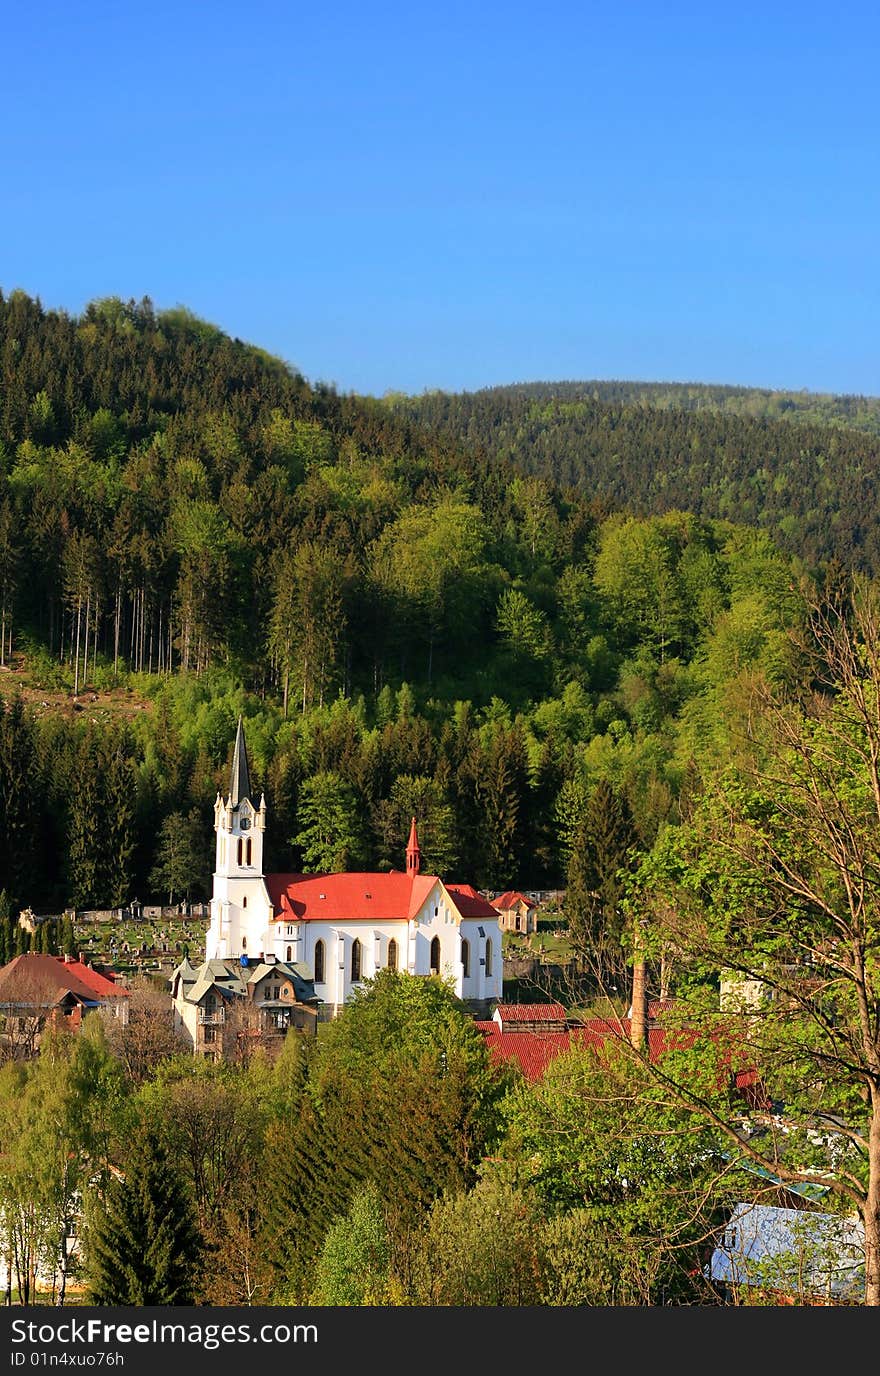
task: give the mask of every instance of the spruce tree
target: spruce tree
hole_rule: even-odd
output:
[[[571,937],[579,956],[601,981],[621,975],[626,964],[622,945],[623,927],[621,904],[624,872],[631,867],[639,839],[628,800],[605,780],[601,780],[590,797],[581,821],[576,829],[567,871],[565,911]]]
[[[194,1303],[194,1283],[201,1247],[191,1204],[181,1176],[155,1128],[145,1127],[137,1134],[122,1179],[112,1178],[104,1200],[94,1210],[87,1233],[86,1250],[91,1299],[95,1305],[128,1306],[187,1305]]]
[[[69,914],[66,914],[61,920],[60,943],[62,954],[76,958],[78,955],[78,948],[73,923]]]
[[[121,907],[131,896],[133,858],[135,846],[134,823],[135,776],[130,757],[130,740],[124,731],[106,750],[101,773],[102,783],[102,808],[103,856],[100,899],[114,907]]]
[[[33,715],[25,710],[22,700],[16,696],[8,708],[0,698],[0,869],[13,902],[21,906],[35,902],[33,887],[38,882],[32,857],[43,852],[38,802],[40,789],[35,748]]]

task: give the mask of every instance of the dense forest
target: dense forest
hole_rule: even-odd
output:
[[[523,384],[458,394],[431,392],[415,397],[390,396],[388,403],[395,415],[422,423],[427,433],[467,445],[472,454],[491,455],[512,463],[518,470],[572,487],[601,503],[647,516],[680,507],[704,518],[739,520],[767,531],[784,550],[813,564],[832,559],[872,574],[880,570],[880,486],[880,402],[877,398],[839,397],[749,389],[660,384],[565,382]]]
[[[379,403],[311,387],[295,370],[180,310],[156,313],[149,302],[96,301],[77,320],[16,292],[0,303],[2,473],[0,477],[0,660],[26,662],[31,683],[81,699],[123,685],[151,707],[110,728],[86,713],[38,714],[9,696],[0,715],[1,868],[9,903],[46,911],[206,892],[209,871],[211,804],[222,786],[237,713],[244,711],[256,770],[270,803],[267,863],[284,869],[399,866],[409,817],[418,813],[426,861],[447,877],[501,890],[509,885],[561,886],[594,789],[609,787],[624,814],[620,832],[649,845],[715,730],[718,700],[745,660],[786,673],[785,629],[800,616],[797,583],[806,570],[778,551],[764,531],[680,511],[644,518],[615,512],[581,492],[433,437]],[[321,846],[328,811],[334,818],[336,844]]]

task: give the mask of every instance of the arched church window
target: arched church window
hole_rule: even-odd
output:
[[[252,839],[249,837],[246,842],[246,857],[245,862],[246,866],[251,866],[252,862]]]
[[[468,978],[470,974],[470,944],[466,939],[462,939],[461,944],[461,959],[463,970],[463,977]]]
[[[487,977],[492,976],[492,945],[491,940],[487,940],[486,944],[485,965],[485,972]]]
[[[286,949],[286,959],[288,963],[292,960],[292,948],[289,944]]]
[[[242,897],[242,905],[243,909],[247,908],[247,897],[246,895]]]
[[[352,982],[358,982],[361,978],[361,944],[359,940],[355,939],[352,944],[351,955],[351,978]]]
[[[243,848],[243,843],[242,838],[239,837],[237,841],[237,863],[240,868],[242,866]]]
[[[247,950],[247,938],[243,936],[241,943],[241,948],[243,952]]]
[[[389,942],[388,946],[387,965],[388,969],[396,971],[398,967],[398,948],[396,940],[392,938]]]
[[[325,978],[325,948],[323,940],[319,940],[316,944],[314,954],[314,977],[316,983],[323,983]]]
[[[434,937],[431,942],[430,951],[430,968],[432,973],[440,974],[440,942],[439,937]]]

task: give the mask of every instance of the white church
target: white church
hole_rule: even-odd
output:
[[[218,793],[215,805],[216,852],[209,926],[206,939],[206,963],[232,961],[241,966],[275,964],[310,971],[325,1016],[335,1016],[361,982],[388,968],[425,976],[436,974],[450,979],[456,995],[478,1014],[502,997],[502,948],[498,911],[470,885],[446,883],[439,877],[422,873],[416,819],[412,820],[404,871],[307,874],[264,874],[263,843],[267,815],[265,797],[253,798],[243,723],[239,717],[227,798]]]

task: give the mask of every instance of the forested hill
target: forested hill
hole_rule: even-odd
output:
[[[573,486],[600,501],[646,515],[682,508],[704,517],[739,520],[766,529],[785,549],[813,564],[833,558],[860,571],[880,572],[880,399],[711,386],[591,381],[523,384],[464,393],[429,392],[417,397],[390,396],[387,403],[394,414],[419,422],[428,433],[464,442],[476,453],[491,454],[513,463],[519,470]]]
[[[855,428],[880,436],[880,397],[854,394],[837,394],[689,382],[677,383],[606,379],[577,381],[538,381],[484,389],[496,393],[520,393],[541,402],[553,399],[570,404],[590,400],[628,405],[635,404],[661,409],[678,409],[690,412],[710,410],[757,419],[782,420]]]
[[[788,631],[800,623],[802,583],[823,574],[786,555],[731,502],[731,520],[704,520],[685,510],[641,519],[596,498],[600,487],[519,473],[510,463],[374,398],[343,396],[183,310],[156,311],[149,301],[97,300],[74,318],[15,291],[0,300],[0,906],[120,905],[133,895],[205,894],[216,790],[224,785],[237,714],[246,715],[253,770],[272,803],[266,850],[276,869],[388,868],[400,863],[412,815],[418,815],[423,853],[438,873],[493,889],[561,886],[583,816],[606,828],[611,805],[596,789],[607,784],[646,844],[696,781],[700,760],[725,752],[741,673],[798,674]],[[643,412],[646,451],[663,413]],[[104,714],[109,701],[129,709],[113,722]],[[829,446],[849,437],[823,430]]]
[[[510,517],[509,472],[497,464],[474,460],[461,445],[431,436],[375,399],[346,396],[307,380],[275,357],[232,338],[183,309],[157,312],[149,301],[95,300],[78,319],[16,291],[0,299],[0,625],[60,656],[71,638],[134,669],[203,669],[214,663],[235,663],[248,683],[264,684],[271,659],[273,676],[294,649],[280,629],[279,594],[286,589],[294,605],[309,578],[340,604],[333,616],[315,613],[325,635],[320,648],[311,647],[306,702],[343,678],[347,688],[382,684],[388,663],[409,676],[426,662],[425,643],[444,641],[453,656],[462,652],[450,625],[456,598],[461,631],[481,626],[474,605],[493,589],[509,556],[500,546]],[[459,576],[440,616],[431,590],[406,581],[404,544],[438,540]],[[564,528],[556,558],[576,554],[590,523],[586,503],[568,504],[556,493],[556,512]],[[406,530],[395,523],[411,508],[431,512],[430,527]],[[330,626],[351,626],[345,645],[328,643]],[[436,555],[425,561],[442,584],[450,573]],[[302,569],[281,576],[297,551]],[[479,543],[480,569],[470,558]],[[439,647],[432,667],[443,668]]]

